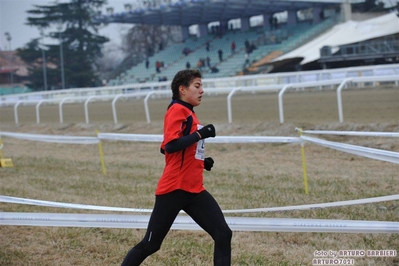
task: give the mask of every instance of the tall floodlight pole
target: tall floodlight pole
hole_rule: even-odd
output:
[[[11,38],[12,40],[10,33],[9,32],[5,32],[5,35],[9,45],[8,50],[11,51]]]
[[[41,30],[41,38],[42,36],[41,40],[42,44],[40,48],[41,48],[42,52],[42,61],[43,73],[44,89],[46,92],[47,88],[47,79],[46,64],[46,60],[45,51],[43,46],[43,42],[44,34]]]
[[[44,50],[42,46],[42,60],[43,74],[44,86],[44,90],[47,90],[47,80],[46,65],[45,51]]]
[[[61,73],[62,89],[65,89],[65,83],[64,68],[64,64],[63,49],[62,32],[62,25],[61,23],[58,27],[59,33],[60,51],[60,61]]]
[[[5,32],[5,35],[9,45],[8,50],[11,51],[11,39],[12,41],[11,34],[9,32]],[[13,71],[13,65],[11,65],[10,78],[10,82],[12,86],[14,84]],[[10,52],[10,64],[12,64],[13,58],[13,56]]]

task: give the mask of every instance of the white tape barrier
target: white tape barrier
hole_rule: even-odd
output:
[[[28,140],[59,143],[70,144],[96,144],[101,140],[124,141],[158,142],[162,142],[163,138],[163,135],[155,134],[132,134],[110,133],[98,133],[97,137],[62,136],[47,135],[22,133],[0,132],[0,135],[19,139]],[[293,143],[303,141],[298,137],[280,137],[258,136],[216,136],[218,137],[206,139],[208,143]]]
[[[131,134],[111,133],[98,133],[97,136],[100,140],[122,141],[132,141],[153,142],[159,142],[159,143],[163,141],[163,135],[155,134]]]
[[[209,138],[205,141],[208,143],[288,143],[301,142],[301,139],[298,137],[281,137],[259,136],[217,136],[214,138]],[[132,141],[155,142],[162,142],[163,138],[163,135],[139,134],[132,134],[110,133],[99,133],[98,138],[102,140],[127,141]]]
[[[338,207],[354,205],[382,202],[388,201],[399,200],[399,194],[395,195],[385,196],[371,198],[359,199],[355,200],[341,201],[325,203],[314,204],[298,205],[290,206],[276,207],[262,208],[248,209],[226,210],[222,212],[226,213],[240,213],[263,212],[278,212],[283,211],[304,210],[319,209],[323,208]]]
[[[300,136],[303,140],[317,144],[326,147],[338,150],[344,152],[353,154],[370,158],[384,161],[399,164],[399,153],[397,152],[383,150],[365,147],[348,144],[338,143],[334,142],[306,136]]]
[[[208,143],[298,143],[303,141],[298,137],[282,137],[260,136],[217,136],[214,138],[210,138],[206,139],[207,144]]]
[[[231,217],[226,217],[226,221],[233,231],[261,231],[284,232],[317,232],[340,233],[399,233],[399,222],[375,221],[334,220],[314,219],[263,218]],[[69,214],[65,213],[61,214],[55,213],[14,213],[0,212],[0,225],[41,226],[74,227],[122,228],[146,229],[150,215],[121,215],[99,214]],[[202,230],[190,217],[179,215],[173,223],[172,229],[177,230]]]
[[[393,195],[362,199],[343,201],[332,202],[326,203],[312,204],[288,206],[248,209],[227,210],[223,210],[224,213],[251,213],[288,211],[299,210],[305,210],[325,208],[334,207],[339,207],[353,205],[365,204],[389,201],[399,200],[399,194]],[[6,196],[0,195],[0,202],[8,203],[21,204],[40,206],[64,208],[79,209],[106,211],[134,212],[139,213],[151,213],[153,209],[135,208],[114,207],[91,205],[47,201],[30,199]]]
[[[147,213],[151,213],[153,209],[135,208],[112,207],[92,205],[69,203],[49,201],[30,199],[14,197],[0,195],[0,202],[9,203],[21,204],[30,205],[40,206],[53,207],[62,208],[81,209],[90,210],[113,211],[128,212]]]
[[[308,134],[317,134],[336,135],[356,136],[361,136],[380,137],[399,137],[399,133],[395,132],[369,132],[349,131],[329,131],[311,130],[304,130],[301,132]]]
[[[99,143],[99,139],[95,137],[91,137],[71,136],[47,135],[39,134],[17,133],[7,132],[0,132],[0,136],[4,136],[18,139],[35,141],[48,142],[54,143],[73,144],[95,144]]]

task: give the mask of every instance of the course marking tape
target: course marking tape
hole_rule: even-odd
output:
[[[399,194],[394,195],[370,198],[324,203],[314,204],[298,205],[278,207],[259,208],[249,209],[223,210],[223,213],[242,213],[265,212],[294,211],[292,210],[307,210],[324,208],[335,207],[381,202],[388,201],[399,200]],[[49,201],[38,200],[14,197],[0,195],[0,202],[33,205],[39,206],[56,207],[62,208],[83,209],[90,210],[113,211],[128,212],[147,213],[151,213],[153,209],[137,208],[111,207],[103,206],[91,205],[68,203]]]
[[[72,136],[51,135],[37,134],[20,133],[4,132],[0,132],[0,135],[3,136],[10,137],[18,139],[36,141],[55,143],[74,144],[97,144],[99,141],[99,139],[95,137]]]
[[[399,133],[395,132],[371,132],[351,131],[333,131],[315,130],[302,130],[303,133],[310,134],[315,134],[338,135],[357,136],[363,136],[382,137],[399,137]]]
[[[326,147],[344,152],[361,156],[379,160],[394,163],[399,165],[399,152],[388,151],[384,150],[371,148],[360,146],[348,144],[334,142],[306,136],[300,136],[304,140],[313,143]]]
[[[111,133],[98,133],[96,137],[70,136],[34,134],[24,133],[0,132],[0,135],[19,139],[37,141],[58,143],[71,144],[97,144],[100,140],[123,141],[160,142],[163,140],[163,135],[157,134],[133,134]],[[261,136],[218,136],[214,138],[207,139],[207,143],[288,143],[303,142],[299,137]]]
[[[399,233],[399,222],[379,221],[332,220],[322,219],[305,219],[283,218],[265,218],[243,217],[226,217],[226,222],[233,231],[263,231],[286,232],[317,232],[340,233]],[[48,213],[26,213],[0,212],[0,225],[41,226],[76,227],[120,228],[127,228],[146,229],[150,215],[121,215],[99,214]],[[175,220],[172,226],[173,230],[203,230],[188,216],[179,215]]]
[[[217,136],[214,138],[209,138],[205,141],[208,143],[293,143],[303,141],[298,137],[285,137],[263,136]],[[151,134],[133,134],[111,133],[99,133],[98,138],[102,140],[127,141],[132,141],[155,142],[162,142],[163,138],[163,135]]]

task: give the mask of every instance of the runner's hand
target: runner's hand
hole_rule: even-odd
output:
[[[204,159],[204,169],[208,171],[211,171],[211,167],[212,168],[214,164],[214,160],[210,157],[208,157]]]
[[[197,131],[200,135],[200,139],[203,139],[211,137],[215,137],[216,135],[215,126],[214,128],[213,124],[209,124],[205,126],[204,127]]]

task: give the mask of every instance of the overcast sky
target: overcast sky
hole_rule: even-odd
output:
[[[0,50],[9,50],[9,45],[11,45],[11,50],[21,48],[32,39],[40,37],[40,33],[36,27],[32,27],[25,25],[28,15],[26,11],[34,8],[34,5],[50,5],[54,4],[55,0],[0,0]],[[100,30],[100,35],[109,37],[112,41],[107,45],[120,45],[121,41],[121,32],[125,31],[130,27],[126,24],[111,24]],[[103,13],[107,13],[105,11],[106,7],[110,6],[114,7],[115,12],[124,12],[124,4],[130,2],[134,2],[134,0],[108,0],[108,5],[103,7]],[[5,33],[9,32],[11,36],[11,42],[8,42]]]
[[[54,4],[55,0],[0,0],[0,50],[9,50],[10,45],[12,50],[21,48],[32,39],[40,37],[39,31],[34,27],[30,27],[25,24],[27,20],[27,15],[26,11],[34,8],[33,5],[45,5]],[[121,33],[126,31],[129,27],[127,24],[111,24],[100,30],[101,35],[109,37],[112,40],[107,45],[118,49],[121,42]],[[113,7],[116,12],[124,12],[124,3],[132,3],[136,0],[108,0],[108,5],[103,7],[103,14],[106,13],[106,7]],[[383,0],[390,6],[398,2],[399,0]],[[9,32],[11,36],[11,42],[8,42],[5,33]]]

